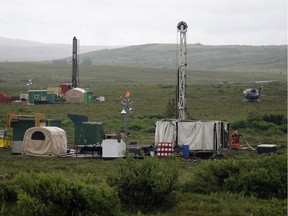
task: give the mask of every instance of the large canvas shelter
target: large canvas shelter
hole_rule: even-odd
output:
[[[70,103],[79,103],[92,104],[93,100],[93,91],[92,91],[88,89],[84,89],[76,87],[66,92],[65,95],[66,101]]]
[[[23,141],[23,146],[22,153],[23,155],[44,156],[56,156],[64,154],[68,153],[67,152],[67,140],[66,133],[63,129],[56,127],[46,126],[48,127],[32,127],[26,130]]]
[[[84,95],[86,91],[85,89],[78,88],[74,88],[70,90],[65,93],[66,101],[72,103],[84,103]]]
[[[227,147],[228,141],[228,123],[221,121],[189,121],[167,120],[156,121],[155,140],[155,146],[157,147],[159,143],[170,143],[174,146],[178,144],[178,146],[189,145],[189,150],[197,152],[202,151],[209,151],[215,153],[219,150]]]

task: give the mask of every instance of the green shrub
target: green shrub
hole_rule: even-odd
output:
[[[255,112],[249,112],[247,117],[247,121],[250,122],[257,121],[261,121],[262,119],[262,117],[259,113]]]
[[[284,204],[287,204],[287,202],[283,204],[284,203],[278,200],[279,199],[272,198],[269,203],[265,203],[265,205],[254,205],[252,209],[251,207],[251,211],[252,215],[257,216],[267,216],[265,215],[273,216],[286,215],[287,213],[287,206]]]
[[[199,193],[205,193],[203,194],[214,192],[222,191],[225,183],[226,179],[240,172],[240,166],[237,161],[233,160],[220,160],[218,161],[204,161],[202,162],[194,168],[192,177],[190,181],[186,182],[183,186],[183,190],[188,191]]]
[[[114,175],[109,177],[109,184],[116,188],[124,208],[134,211],[139,211],[148,212],[170,206],[170,208],[175,201],[175,195],[174,191],[178,176],[177,160],[173,159],[161,160],[154,158],[147,157],[142,160],[136,160],[129,156],[125,159],[119,160],[119,164],[118,171]]]
[[[23,193],[19,193],[18,198],[17,204],[19,211],[18,211],[19,213],[17,214],[25,216],[28,215],[34,216],[38,215],[40,216],[51,215],[49,208],[48,210],[49,205],[46,206],[45,203],[42,202],[38,199],[24,192]],[[59,212],[56,213],[59,214]]]
[[[32,173],[19,173],[11,180],[5,184],[5,188],[1,190],[1,196],[4,202],[10,203],[17,202],[18,215],[116,215],[119,213],[120,205],[119,199],[115,191],[106,184],[103,184],[98,186],[88,185],[76,179],[72,180],[69,180],[63,176],[58,174]]]
[[[277,125],[286,125],[287,123],[287,118],[282,114],[266,114],[263,116],[263,120],[269,122],[273,123]]]
[[[274,197],[277,198],[286,198],[287,192],[287,166],[286,162],[287,158],[285,154],[281,155],[273,155],[255,160],[255,159],[244,160],[240,161],[236,160],[206,161],[196,166],[193,172],[193,175],[190,181],[183,185],[183,189],[193,192],[202,193],[207,193],[223,191],[227,191],[235,193],[241,193],[247,195],[252,195],[260,198],[269,199]]]
[[[145,130],[145,132],[150,133],[155,133],[155,126],[149,126],[151,127],[147,127]]]
[[[268,129],[273,127],[276,126],[275,124],[264,121],[252,121],[250,126],[259,131],[259,132],[268,130]]]
[[[226,180],[225,185],[226,189],[235,192],[242,192],[248,195],[253,195],[260,198],[270,198],[274,197],[279,198],[286,198],[287,194],[287,163],[286,165],[287,158],[285,154],[281,155],[274,155],[268,156],[252,162],[252,160],[246,160],[241,171],[238,175]]]
[[[272,127],[268,129],[267,130],[265,134],[268,136],[282,136],[284,135],[283,128],[285,127],[281,127],[277,126],[279,127]]]
[[[231,127],[234,129],[238,129],[247,128],[249,124],[248,122],[244,120],[240,120],[240,121],[235,122],[231,124]]]
[[[266,114],[262,116],[256,113],[249,113],[246,120],[242,120],[234,122],[230,125],[232,130],[239,130],[242,135],[250,135],[250,140],[249,138],[250,143],[286,143],[287,125],[287,118],[285,118],[283,114]]]
[[[131,124],[129,127],[129,129],[136,131],[142,130],[143,128],[144,127],[140,125],[142,124]]]
[[[262,117],[258,114],[253,113],[249,113],[247,117],[247,120],[242,120],[232,123],[231,126],[234,130],[241,129],[250,128],[254,128],[256,131],[261,132],[265,132],[269,129],[273,128],[275,130],[279,130],[283,132],[283,133],[287,133],[287,118],[285,118],[283,114],[266,114]]]

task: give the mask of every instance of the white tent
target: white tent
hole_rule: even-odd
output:
[[[67,140],[66,133],[63,129],[56,127],[33,127],[26,130],[23,141],[23,146],[22,153],[23,155],[44,156],[55,156],[68,153],[67,152]]]
[[[159,143],[172,143],[173,146],[175,146],[177,142],[179,146],[185,145],[189,145],[189,151],[215,151],[219,150],[227,145],[226,141],[228,137],[228,123],[221,121],[189,121],[167,120],[156,121],[155,140],[155,146],[157,147]]]

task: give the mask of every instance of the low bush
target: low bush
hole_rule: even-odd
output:
[[[262,158],[258,160],[246,160],[242,165],[239,175],[235,175],[225,181],[225,189],[234,192],[241,192],[247,195],[252,195],[261,198],[269,199],[274,197],[277,198],[286,198],[287,194],[287,158],[284,154],[282,155],[273,155]]]
[[[287,118],[282,114],[265,114],[263,117],[263,119],[264,121],[272,123],[278,125],[286,125],[287,123]]]
[[[176,159],[159,160],[155,158],[146,157],[142,160],[136,160],[129,156],[124,160],[120,158],[118,170],[114,175],[111,175],[108,179],[108,181],[111,186],[115,187],[118,192],[123,207],[134,212],[140,211],[145,212],[153,212],[151,211],[162,209],[169,206],[172,207],[176,203],[175,198],[175,194],[174,192],[178,177],[178,163]]]
[[[266,114],[262,116],[258,114],[253,113],[249,113],[246,120],[243,120],[232,123],[231,127],[235,130],[250,128],[252,128],[257,132],[264,133],[268,130],[278,130],[283,133],[287,133],[287,118],[282,114]]]
[[[248,114],[248,115],[246,120],[242,120],[231,123],[231,129],[240,131],[241,135],[250,136],[250,141],[256,143],[286,143],[287,125],[287,118],[282,114],[265,114],[262,116],[259,114],[252,112]]]
[[[191,179],[184,183],[182,188],[184,191],[188,191],[205,194],[215,192],[223,191],[224,187],[225,181],[232,176],[239,174],[240,170],[240,165],[238,161],[234,160],[229,160],[229,162],[225,160],[220,160],[218,161],[204,161],[199,164],[194,168]]]
[[[120,207],[120,202],[115,190],[114,190],[106,184],[102,184],[98,186],[88,185],[76,179],[72,180],[69,180],[63,176],[58,174],[32,173],[19,173],[11,180],[4,183],[2,182],[0,193],[1,201],[8,203],[16,203],[16,211],[18,215],[32,215],[30,216],[39,215],[108,215],[118,215]]]
[[[203,193],[207,193],[223,191],[227,191],[235,193],[241,193],[247,195],[252,195],[259,198],[269,199],[272,198],[286,198],[287,192],[287,163],[286,165],[287,158],[285,154],[281,155],[273,155],[254,160],[256,159],[249,159],[240,161],[236,160],[207,161],[201,163],[194,168],[192,179],[183,185],[183,190],[192,192]]]

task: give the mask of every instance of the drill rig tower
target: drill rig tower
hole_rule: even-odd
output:
[[[180,37],[180,42],[178,46],[178,50],[177,69],[177,96],[178,116],[178,121],[182,121],[186,119],[186,104],[185,100],[186,86],[186,77],[187,61],[187,57],[186,34],[188,26],[184,21],[182,21],[178,23],[177,28],[178,33],[179,31]]]
[[[72,57],[72,87],[74,88],[78,87],[79,82],[79,78],[78,61],[78,49],[77,40],[75,36],[73,39]]]

